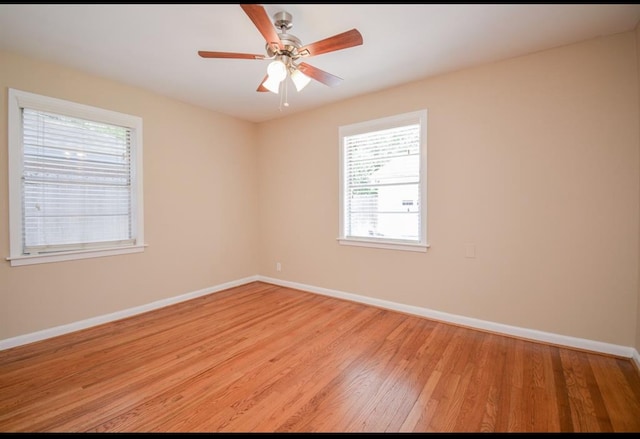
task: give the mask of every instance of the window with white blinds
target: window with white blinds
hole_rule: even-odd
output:
[[[419,251],[426,251],[427,246],[426,233],[426,110],[340,127],[341,170],[340,177],[340,243]]]
[[[101,256],[124,250],[139,249],[142,244],[141,201],[141,120],[135,117],[10,89],[10,156],[11,262],[15,265],[64,259]]]

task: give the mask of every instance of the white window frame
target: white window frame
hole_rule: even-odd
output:
[[[144,242],[142,151],[142,119],[139,117],[59,99],[9,88],[8,93],[8,154],[9,198],[10,256],[7,258],[12,266],[16,266],[72,260],[142,252],[146,246]],[[55,252],[29,255],[23,254],[23,243],[22,232],[23,222],[22,207],[23,135],[22,110],[24,108],[53,113],[126,127],[132,130],[131,151],[131,170],[132,230],[133,242],[117,246]]]
[[[426,252],[429,247],[427,239],[427,109],[416,111],[339,127],[339,233],[338,242],[342,245],[347,245],[420,252]],[[345,219],[346,210],[345,199],[345,182],[346,174],[345,145],[344,138],[350,136],[408,125],[420,123],[420,180],[419,184],[420,214],[420,223],[419,240],[411,241],[383,238],[347,236],[345,232],[346,228]]]

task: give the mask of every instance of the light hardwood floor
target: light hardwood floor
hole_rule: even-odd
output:
[[[640,375],[631,360],[575,350],[488,333],[369,306],[259,282],[255,282],[140,315],[20,347],[0,351],[0,432],[623,432],[640,432]]]

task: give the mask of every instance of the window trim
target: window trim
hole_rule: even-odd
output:
[[[427,109],[415,111],[377,119],[346,125],[339,127],[339,236],[337,240],[339,244],[344,245],[418,252],[426,252],[430,246],[427,239]],[[344,196],[345,184],[344,179],[346,175],[344,153],[344,137],[353,135],[408,125],[416,122],[420,123],[420,182],[419,186],[420,194],[420,238],[419,242],[382,238],[375,238],[349,237],[345,235],[345,203]]]
[[[81,259],[142,252],[146,246],[144,242],[143,188],[142,149],[142,118],[140,117],[23,91],[9,88],[8,93],[8,159],[10,256],[6,258],[12,266],[16,266]],[[49,112],[111,124],[125,126],[132,129],[132,153],[131,157],[132,187],[132,225],[134,242],[128,245],[55,252],[24,256],[22,246],[22,195],[23,129],[21,109],[26,107],[41,111]]]

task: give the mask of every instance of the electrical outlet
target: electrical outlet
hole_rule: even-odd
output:
[[[280,272],[282,268],[281,265],[280,261],[279,263],[278,261],[276,264],[276,271]]]

